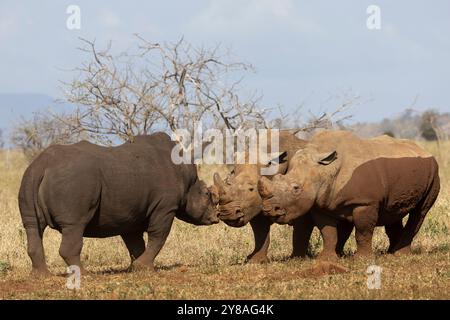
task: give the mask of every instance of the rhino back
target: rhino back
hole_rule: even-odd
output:
[[[337,157],[338,175],[334,177],[334,189],[338,192],[349,180],[357,168],[367,162],[382,158],[386,158],[391,159],[416,157],[425,158],[431,158],[433,156],[413,142],[408,140],[396,139],[386,136],[377,137],[369,139],[361,139],[351,132],[345,131],[325,131],[313,137],[310,144],[306,145],[305,152],[308,153],[337,151]]]
[[[328,151],[334,148],[337,152],[339,170],[331,184],[332,190],[328,193],[330,206],[334,208],[344,205],[360,205],[376,203],[388,212],[401,210],[406,212],[415,206],[438,178],[438,165],[433,156],[413,142],[408,140],[395,139],[387,136],[376,137],[371,139],[361,139],[348,132],[332,132],[321,135],[320,139],[311,139],[319,151]]]
[[[337,195],[335,201],[335,206],[370,205],[380,208],[380,217],[379,224],[383,225],[392,222],[388,219],[398,216],[403,217],[416,207],[429,195],[436,198],[439,191],[439,185],[438,166],[436,160],[432,157],[401,157],[397,158],[379,158],[368,161],[357,167],[348,181],[342,188]]]

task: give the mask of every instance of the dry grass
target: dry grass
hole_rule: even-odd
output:
[[[85,239],[82,258],[87,268],[92,274],[82,278],[82,289],[76,292],[66,289],[64,275],[65,266],[58,254],[60,235],[52,230],[46,231],[44,244],[48,263],[52,272],[60,275],[41,281],[29,277],[30,263],[25,246],[26,240],[17,205],[17,193],[21,177],[27,163],[19,153],[0,153],[0,298],[105,299],[304,299],[450,299],[450,142],[444,142],[439,152],[435,143],[424,143],[425,147],[436,155],[440,163],[442,187],[439,199],[429,214],[419,234],[415,239],[413,248],[416,254],[408,257],[398,257],[382,254],[387,246],[387,239],[380,227],[376,233],[374,244],[377,254],[373,261],[355,261],[351,258],[342,259],[340,263],[349,269],[349,273],[313,278],[304,277],[303,271],[313,264],[313,260],[287,260],[291,250],[291,228],[287,226],[273,226],[270,253],[271,263],[264,265],[243,265],[244,259],[252,249],[253,241],[250,226],[235,230],[222,224],[209,227],[196,227],[177,221],[164,248],[157,258],[158,273],[124,273],[129,263],[128,254],[120,238],[98,239]],[[381,290],[367,290],[365,269],[373,263],[383,267]],[[316,229],[311,244],[315,253],[321,249],[321,240]],[[345,248],[349,253],[356,249],[353,236]],[[213,170],[202,167],[203,176],[208,180]]]

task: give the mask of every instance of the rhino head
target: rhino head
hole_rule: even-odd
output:
[[[196,180],[196,181],[189,189],[187,194],[185,210],[177,214],[177,218],[189,223],[196,225],[210,225],[214,224],[219,223],[218,214],[215,203],[214,203],[212,194],[204,182],[200,180]]]
[[[241,227],[245,225],[257,215],[261,213],[263,201],[257,189],[258,181],[261,177],[260,172],[262,165],[243,164],[236,166],[232,174],[224,182],[218,173],[214,173],[214,183],[211,189],[213,197],[218,205],[219,216],[220,220],[224,221],[227,225],[235,227]],[[284,172],[287,170],[286,157],[286,152],[277,154],[274,159],[263,166],[271,166],[273,162],[277,162],[278,168],[278,172]]]
[[[214,188],[218,205],[219,218],[228,225],[234,227],[241,227],[245,225],[254,217],[261,212],[262,204],[262,200],[257,190],[257,184],[259,176],[256,172],[256,168],[247,167],[244,171],[229,177],[224,182],[218,173],[214,174]]]
[[[277,174],[271,181],[265,177],[260,178],[258,182],[258,191],[263,201],[263,214],[271,217],[274,222],[281,224],[292,224],[295,219],[307,213],[314,206],[321,195],[328,190],[338,166],[335,162],[337,159],[337,155],[336,151],[324,152],[318,152],[315,147],[310,147],[303,150],[299,150],[293,157],[290,162],[288,172],[284,175]]]
[[[307,141],[297,138],[291,131],[281,131],[279,137],[279,152],[272,153],[268,153],[263,156],[259,155],[258,164],[237,164],[234,169],[232,174],[224,182],[217,172],[214,176],[214,183],[211,187],[212,193],[218,207],[220,219],[230,226],[237,227],[241,227],[246,224],[262,211],[263,202],[258,190],[258,181],[261,177],[261,173],[266,172],[273,174],[279,173],[284,174],[287,170],[290,157],[298,150],[306,146]],[[272,150],[272,146],[269,143],[266,150]],[[261,170],[269,167],[274,166],[271,170]],[[248,152],[243,156],[248,157]]]

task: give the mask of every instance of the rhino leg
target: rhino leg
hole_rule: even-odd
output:
[[[408,219],[403,231],[399,240],[393,248],[392,251],[395,255],[410,254],[411,252],[411,244],[413,239],[423,222],[425,215],[421,215],[420,212],[413,211],[409,214]]]
[[[143,253],[135,260],[133,261],[131,269],[134,270],[143,270],[154,271],[154,262],[155,258],[158,254],[162,248],[165,243],[168,236],[175,216],[175,212],[171,212],[167,213],[161,211],[153,213],[151,217],[149,222],[149,226],[147,230],[148,234],[148,242],[147,247]]]
[[[345,245],[353,230],[354,225],[350,222],[343,220],[344,221],[339,221],[337,227],[338,238],[336,248],[336,254],[341,257],[344,256],[344,249]]]
[[[353,210],[353,218],[356,230],[355,235],[356,240],[357,244],[357,251],[355,257],[361,257],[370,256],[373,254],[372,247],[372,241],[374,229],[375,229],[378,217],[378,208],[370,206],[365,206],[361,207],[358,207]]]
[[[334,218],[324,214],[315,214],[314,219],[315,225],[318,227],[321,233],[323,241],[323,251],[319,254],[318,259],[320,260],[333,261],[337,260],[336,249],[338,237],[337,234],[337,225],[338,221]]]
[[[299,257],[304,258],[308,255],[308,248],[309,242],[314,226],[314,222],[311,214],[306,214],[296,219],[293,226],[293,251],[291,255],[291,258]]]
[[[143,233],[141,232],[134,232],[132,233],[122,234],[121,236],[129,252],[130,256],[132,262],[142,255],[142,254],[145,250],[145,242],[143,238]]]
[[[426,215],[431,207],[433,203],[429,205],[425,205],[422,207],[417,208],[411,211],[408,217],[407,223],[403,229],[403,231],[399,240],[393,248],[392,250],[394,254],[411,254],[411,244],[415,236],[419,230],[424,220]]]
[[[261,214],[256,215],[250,222],[254,235],[255,247],[253,251],[247,258],[247,263],[264,263],[268,261],[267,253],[270,242],[270,227],[272,223],[267,217]]]
[[[87,273],[83,268],[81,262],[80,255],[82,250],[83,242],[83,236],[85,225],[73,225],[62,228],[62,239],[59,251],[60,256],[62,257],[68,266],[77,265],[81,270],[82,275]]]
[[[394,249],[395,254],[407,254],[411,253],[411,244],[415,236],[419,230],[428,212],[431,208],[436,200],[438,196],[440,188],[440,182],[439,177],[436,170],[435,176],[426,193],[416,208],[409,213],[409,216],[399,241]]]
[[[403,231],[403,225],[401,220],[398,221],[392,224],[388,225],[385,226],[385,231],[389,239],[389,244],[388,253],[394,253],[394,249],[395,247],[398,243],[401,237],[401,235]]]
[[[43,233],[44,229],[40,230],[39,228],[35,227],[26,227],[27,241],[27,252],[32,262],[32,274],[38,276],[46,276],[51,275],[47,268],[45,260],[45,255],[43,245]]]

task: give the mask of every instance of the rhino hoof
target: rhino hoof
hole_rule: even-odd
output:
[[[412,254],[412,251],[410,246],[407,246],[395,251],[394,254],[394,256],[398,257],[399,256],[403,256]]]
[[[37,269],[33,268],[30,274],[31,277],[40,278],[48,278],[53,276],[54,275],[47,270],[49,269]]]
[[[148,265],[138,261],[134,261],[131,265],[129,269],[130,272],[142,272],[140,271],[149,272],[155,272],[155,270],[153,266],[152,265]]]
[[[267,257],[267,256],[262,257],[260,256],[251,256],[251,255],[247,257],[246,262],[248,264],[261,264],[268,263],[269,261]]]

